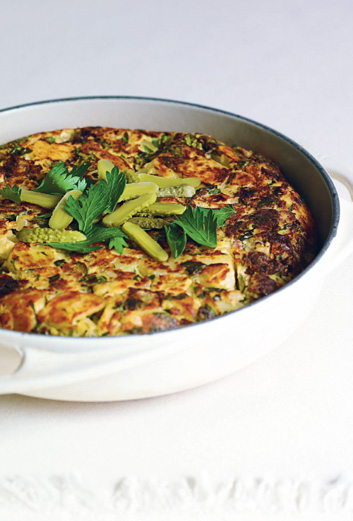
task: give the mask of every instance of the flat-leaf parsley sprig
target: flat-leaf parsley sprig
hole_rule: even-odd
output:
[[[6,199],[10,200],[18,204],[21,204],[21,193],[22,191],[15,183],[12,188],[8,185],[7,185],[3,188],[0,191],[1,195]]]
[[[43,193],[64,195],[68,191],[75,189],[79,190],[83,192],[87,186],[87,182],[83,177],[90,166],[90,163],[83,164],[79,167],[74,167],[69,174],[68,169],[64,162],[59,162],[48,172],[38,187],[33,190]]]
[[[76,220],[80,231],[85,234],[89,233],[93,226],[93,222],[104,213],[113,211],[121,196],[124,191],[126,184],[126,176],[115,166],[111,172],[106,174],[106,179],[101,178],[96,185],[91,185],[89,189],[75,200],[71,195],[66,203],[65,208]]]
[[[114,167],[111,172],[106,172],[106,179],[102,178],[96,185],[90,185],[89,188],[76,199],[70,196],[66,203],[65,208],[77,222],[79,230],[86,236],[86,240],[74,243],[48,243],[53,247],[66,249],[72,251],[87,253],[101,248],[89,246],[92,244],[109,240],[109,248],[115,248],[119,253],[123,253],[123,247],[127,245],[125,241],[126,236],[119,227],[109,228],[95,223],[101,216],[104,213],[113,211],[121,196],[124,191],[126,184],[126,177],[124,173],[119,171],[118,167]]]
[[[63,249],[80,253],[88,253],[99,250],[103,246],[92,246],[92,244],[109,240],[109,248],[117,250],[121,255],[123,252],[123,248],[127,246],[125,239],[129,237],[119,228],[109,228],[99,225],[94,225],[86,235],[86,240],[68,243],[54,243],[56,242],[47,243],[48,245],[56,248]]]
[[[217,221],[212,211],[203,211],[203,209],[199,207],[193,208],[189,205],[183,214],[175,218],[173,222],[181,227],[189,237],[199,244],[209,247],[215,247],[217,244]]]
[[[235,212],[234,208],[230,205],[224,207],[218,210],[197,207],[194,209],[189,205],[183,214],[176,217],[173,222],[169,226],[165,226],[165,230],[168,244],[175,259],[185,250],[187,237],[188,236],[200,245],[213,248],[217,246],[217,228],[223,225],[226,220]]]

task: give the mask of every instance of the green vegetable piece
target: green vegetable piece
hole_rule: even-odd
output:
[[[76,200],[70,196],[66,202],[65,209],[77,220],[80,231],[87,235],[92,229],[93,225],[103,212],[113,212],[116,205],[125,188],[126,180],[125,175],[119,172],[118,168],[114,167],[111,173],[107,172],[106,179],[100,179],[96,185],[91,185],[88,190],[84,193]]]
[[[109,228],[99,225],[93,225],[91,232],[87,233],[85,241],[75,242],[66,242],[62,243],[54,242],[50,242],[49,245],[53,247],[81,253],[89,253],[101,249],[103,246],[96,243],[103,243],[109,240],[109,248],[115,248],[119,253],[123,253],[123,247],[127,245],[125,241],[127,237],[119,227]]]
[[[15,184],[12,188],[8,185],[0,190],[0,192],[3,198],[8,199],[18,204],[22,203],[21,202],[21,194],[22,190]]]
[[[147,208],[142,211],[137,212],[141,215],[157,215],[161,216],[176,215],[180,215],[184,213],[186,209],[184,205],[177,203],[166,203],[158,202],[153,204],[152,204]]]
[[[185,136],[184,141],[188,146],[199,149],[199,150],[203,150],[202,142],[198,141],[197,137],[194,135],[189,133]]]
[[[79,190],[71,190],[64,195],[59,202],[55,208],[49,221],[49,227],[55,230],[61,230],[67,228],[73,220],[73,216],[65,209],[66,202],[71,195],[75,200],[83,193]]]
[[[87,234],[92,228],[94,220],[102,214],[107,205],[107,201],[105,197],[106,193],[105,187],[106,181],[102,180],[96,185],[91,185],[86,193],[84,193],[76,200],[72,197],[69,196],[66,202],[65,209],[77,220],[80,231]]]
[[[215,161],[222,165],[222,166],[226,166],[228,169],[230,165],[230,159],[224,154],[219,155],[215,153],[211,153],[211,158]]]
[[[54,248],[67,250],[70,251],[81,253],[90,253],[98,250],[102,248],[103,247],[98,245],[96,246],[90,246],[91,243],[86,240],[82,240],[84,241],[74,242],[54,242],[44,243]]]
[[[160,144],[158,139],[153,139],[150,141],[146,139],[143,139],[140,144],[139,147],[142,151],[148,154],[154,154],[158,151]]]
[[[127,180],[128,183],[136,183],[140,182],[139,174],[134,172],[134,171],[129,169],[125,171],[125,173]]]
[[[199,244],[210,247],[215,247],[217,244],[217,220],[212,210],[211,211],[198,207],[194,209],[190,206],[188,207],[182,216],[175,218],[173,223],[178,225],[183,228],[187,235],[197,242]]]
[[[168,220],[162,218],[146,217],[138,216],[140,217],[133,217],[127,222],[130,222],[139,226],[144,229],[161,229],[168,224],[169,224]]]
[[[158,185],[159,188],[163,188],[174,187],[184,185],[192,186],[198,188],[201,183],[201,179],[196,177],[177,178],[163,177],[157,175],[137,172],[133,178],[142,182],[152,182]]]
[[[111,173],[112,169],[114,168],[114,164],[110,161],[105,159],[102,159],[97,162],[98,176],[101,179],[105,179],[106,181],[106,174],[107,172]]]
[[[124,203],[116,209],[113,213],[106,215],[103,219],[103,224],[108,227],[112,227],[119,226],[122,224],[138,212],[152,204],[156,199],[156,193],[151,192],[143,195],[137,198],[130,201]]]
[[[114,237],[110,239],[109,244],[109,248],[111,249],[115,249],[118,253],[123,254],[123,250],[124,246],[127,246],[127,243],[126,243],[124,238],[120,237]]]
[[[196,188],[190,185],[181,185],[179,186],[173,186],[164,188],[160,188],[158,192],[158,197],[181,197],[190,198],[194,196],[196,192]]]
[[[181,227],[173,223],[169,226],[165,226],[165,230],[169,247],[171,251],[174,258],[178,258],[183,251],[185,250],[187,239],[185,231]]]
[[[119,202],[133,199],[145,194],[153,193],[157,193],[159,187],[155,183],[147,182],[140,182],[138,183],[131,183],[126,185],[124,191],[120,197]]]
[[[130,222],[126,222],[122,227],[122,230],[135,242],[149,255],[153,258],[159,261],[166,261],[168,258],[168,253],[153,239],[141,228],[137,225]]]
[[[126,186],[126,177],[124,173],[119,171],[118,167],[115,166],[112,170],[111,173],[107,172],[106,175],[106,190],[108,194],[108,200],[109,202],[105,210],[105,213],[109,213],[113,212],[117,204],[120,200]],[[102,179],[101,183],[105,183]]]
[[[32,243],[42,243],[55,242],[59,243],[66,242],[78,242],[83,241],[87,238],[85,235],[77,231],[71,230],[53,230],[50,228],[23,228],[19,233],[18,231],[17,237],[20,241]]]
[[[236,211],[232,205],[228,205],[216,210],[211,210],[214,214],[217,221],[217,227],[221,227],[224,223],[232,214],[236,213]]]
[[[78,177],[83,178],[91,165],[91,163],[82,163],[80,166],[74,165],[70,173],[70,176],[74,177]]]
[[[62,195],[56,195],[38,192],[36,191],[30,191],[22,188],[21,193],[21,201],[37,205],[43,207],[47,209],[54,209],[60,200]]]
[[[59,194],[63,195],[68,191],[73,189],[77,189],[83,192],[87,185],[86,181],[79,176],[76,176],[69,174],[68,169],[64,162],[59,162],[48,172],[41,183],[34,191],[38,191],[43,193],[52,194]],[[82,173],[80,171],[80,176]],[[77,172],[77,168],[75,171]]]
[[[236,213],[236,211],[231,204],[218,209],[210,209],[201,207],[197,207],[199,212],[203,213],[206,218],[208,214],[212,214],[214,218],[215,218],[217,223],[217,227],[221,227],[224,223],[232,214]]]

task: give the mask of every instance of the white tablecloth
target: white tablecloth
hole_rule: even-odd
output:
[[[125,403],[85,404],[49,401],[16,396],[0,397],[0,521],[83,520],[231,520],[351,519],[353,514],[353,330],[353,256],[327,277],[319,301],[302,327],[265,358],[234,375],[198,389],[164,397]],[[286,134],[339,165],[350,163],[352,151],[353,79],[353,10],[351,0],[321,1],[237,0],[163,2],[158,0],[148,2],[61,0],[60,4],[41,1],[1,1],[1,25],[0,108],[43,99],[100,94],[142,95],[189,101],[225,109],[257,120]]]

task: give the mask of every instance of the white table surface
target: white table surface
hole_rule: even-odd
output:
[[[353,269],[353,255],[327,277],[319,301],[301,328],[266,357],[238,373],[207,386],[171,396],[124,403],[84,404],[49,401],[12,395],[0,397],[0,520],[118,520],[275,519],[352,519],[353,513]],[[308,146],[324,160],[329,155],[331,164],[347,165],[351,162],[353,130],[353,5],[351,0],[273,0],[163,1],[63,0],[59,2],[1,0],[0,108],[41,100],[86,95],[137,95],[181,100],[212,106],[255,119]]]

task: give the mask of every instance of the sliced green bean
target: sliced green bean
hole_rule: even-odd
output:
[[[136,183],[140,182],[139,176],[140,175],[134,172],[134,171],[129,169],[124,172],[126,176],[128,184],[129,183]]]
[[[126,222],[121,229],[149,255],[153,258],[162,262],[168,260],[168,253],[153,239],[139,226],[130,222]]]
[[[194,196],[196,192],[196,190],[194,186],[188,185],[181,185],[179,186],[174,186],[163,188],[159,188],[158,193],[158,197],[184,197],[189,198]]]
[[[158,190],[158,186],[154,183],[148,182],[139,182],[137,183],[131,183],[126,185],[124,191],[119,199],[119,202],[134,199],[142,195],[150,193],[154,193],[156,194]]]
[[[115,165],[110,161],[105,159],[101,159],[97,162],[98,176],[99,178],[107,180],[106,179],[106,173],[108,172],[110,173],[112,169],[113,169]]]
[[[55,195],[43,193],[35,191],[31,191],[26,189],[22,189],[21,194],[21,201],[33,204],[43,207],[47,209],[54,209],[60,200],[62,196],[60,195]]]
[[[161,218],[157,218],[146,216],[148,217],[139,216],[135,216],[128,220],[128,222],[135,224],[139,226],[144,229],[160,229],[164,228],[164,226],[169,224],[171,220]]]
[[[192,186],[196,188],[201,184],[201,179],[197,177],[174,178],[172,177],[164,177],[152,174],[142,173],[137,172],[135,175],[134,178],[139,180],[141,182],[152,182],[156,184],[161,188],[176,187],[176,186],[185,185]],[[138,176],[137,179],[135,176]]]
[[[53,211],[52,215],[49,220],[49,228],[56,230],[61,230],[67,228],[73,220],[73,216],[65,209],[65,205],[69,197],[72,196],[75,200],[83,193],[79,190],[70,190],[63,196]]]
[[[142,195],[137,198],[124,203],[116,209],[110,214],[106,215],[103,219],[103,225],[110,227],[114,227],[119,226],[130,218],[138,212],[142,210],[155,202],[156,198],[156,192],[152,192]]]
[[[139,215],[153,215],[162,216],[175,215],[179,215],[183,214],[186,209],[184,205],[177,203],[167,203],[157,202],[150,205],[146,208],[135,213]]]

